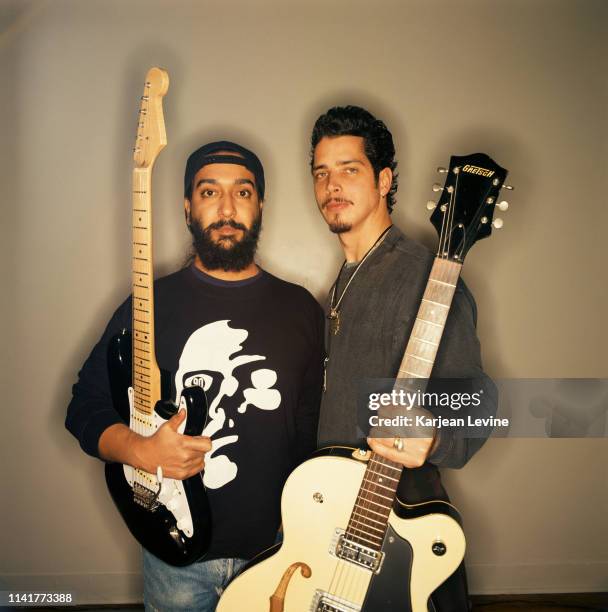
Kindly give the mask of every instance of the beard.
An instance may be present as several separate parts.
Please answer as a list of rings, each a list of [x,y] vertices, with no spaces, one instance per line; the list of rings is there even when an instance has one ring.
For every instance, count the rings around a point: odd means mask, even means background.
[[[346,223],[341,221],[336,217],[334,220],[329,222],[328,226],[330,231],[335,234],[339,234],[349,232],[352,228],[352,224]]]
[[[193,238],[193,248],[207,270],[220,270],[237,272],[243,270],[253,262],[261,230],[261,214],[259,214],[249,228],[232,220],[215,222],[203,229],[199,223],[192,221],[188,226]],[[239,241],[233,236],[224,236],[215,242],[210,235],[212,231],[227,226],[244,231],[242,237]]]
[[[348,232],[352,229],[352,224],[345,222],[340,219],[340,212],[336,212],[331,220],[327,220],[328,227],[331,232],[337,234]],[[321,204],[321,208],[323,211],[332,200],[337,201],[345,202],[350,205],[354,204],[351,201],[340,198],[330,197]]]

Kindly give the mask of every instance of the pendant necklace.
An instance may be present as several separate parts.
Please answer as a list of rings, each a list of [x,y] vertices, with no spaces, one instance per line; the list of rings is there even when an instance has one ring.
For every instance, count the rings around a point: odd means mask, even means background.
[[[340,305],[352,281],[363,264],[366,260],[382,242],[388,231],[391,229],[392,225],[389,225],[382,233],[366,253],[358,264],[343,290],[335,303],[337,286],[340,278],[341,273],[344,268],[346,261],[343,264],[339,272],[333,287],[330,302],[330,311],[327,317],[330,323],[330,334],[337,335],[340,329]]]

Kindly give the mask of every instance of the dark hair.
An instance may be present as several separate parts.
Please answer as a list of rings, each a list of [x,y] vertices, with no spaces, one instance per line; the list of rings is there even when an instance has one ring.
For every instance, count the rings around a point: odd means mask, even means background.
[[[344,107],[333,107],[318,118],[314,126],[311,137],[311,169],[314,162],[314,151],[321,138],[352,135],[364,138],[364,151],[372,166],[377,183],[380,170],[388,167],[394,173],[390,189],[387,195],[387,206],[390,214],[395,203],[395,195],[398,188],[398,175],[396,171],[395,150],[392,136],[385,124],[363,108],[349,105]]]

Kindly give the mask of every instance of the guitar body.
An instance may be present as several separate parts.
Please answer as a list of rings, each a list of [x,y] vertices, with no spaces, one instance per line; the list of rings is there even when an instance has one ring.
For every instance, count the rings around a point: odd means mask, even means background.
[[[377,572],[337,557],[335,552],[339,537],[348,523],[367,464],[353,457],[353,448],[326,448],[327,455],[316,457],[304,463],[290,475],[283,490],[282,509],[284,540],[278,552],[247,569],[226,589],[217,608],[218,612],[245,610],[252,612],[354,611],[373,612],[426,612],[429,595],[456,570],[464,555],[465,540],[454,509],[444,502],[433,502],[412,506],[402,506],[391,512],[381,550],[382,558]]]
[[[201,473],[182,481],[166,478],[162,480],[160,494],[150,509],[135,501],[134,482],[143,480],[154,492],[159,488],[155,478],[129,466],[110,462],[105,468],[107,486],[117,507],[129,529],[138,542],[154,555],[172,565],[179,566],[187,565],[201,558],[208,547],[211,531],[210,511]],[[142,419],[149,419],[144,430],[149,436],[179,409],[170,401],[159,401],[150,417],[136,412],[133,407],[132,366],[131,361],[132,335],[126,329],[112,339],[108,352],[108,369],[114,406],[125,422],[135,431],[141,430]],[[188,387],[182,392],[179,408],[186,408],[187,416],[179,431],[187,435],[200,436],[207,421],[207,401],[203,390],[199,387]],[[163,396],[167,397],[168,385],[163,385]]]

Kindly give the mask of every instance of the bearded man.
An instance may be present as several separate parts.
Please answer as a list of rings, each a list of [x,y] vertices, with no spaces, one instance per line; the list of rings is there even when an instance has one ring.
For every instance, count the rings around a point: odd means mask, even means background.
[[[155,282],[156,359],[160,368],[171,373],[171,397],[177,405],[182,388],[198,384],[205,390],[209,407],[208,421],[201,436],[182,435],[177,431],[186,414],[182,409],[148,437],[143,437],[125,425],[112,405],[106,360],[109,340],[123,328],[131,329],[132,297],[119,307],[79,374],[65,424],[87,453],[108,462],[119,462],[155,474],[160,466],[165,477],[183,480],[205,470],[203,478],[210,506],[213,529],[209,549],[204,559],[185,567],[172,567],[143,549],[144,599],[146,610],[214,610],[222,589],[246,561],[274,543],[280,522],[280,493],[289,472],[315,448],[323,362],[323,312],[313,297],[303,288],[284,281],[263,270],[253,261],[260,232],[265,186],[264,171],[258,156],[238,144],[222,141],[204,145],[190,155],[186,165],[184,184],[185,220],[192,237],[195,254],[190,265]]]

